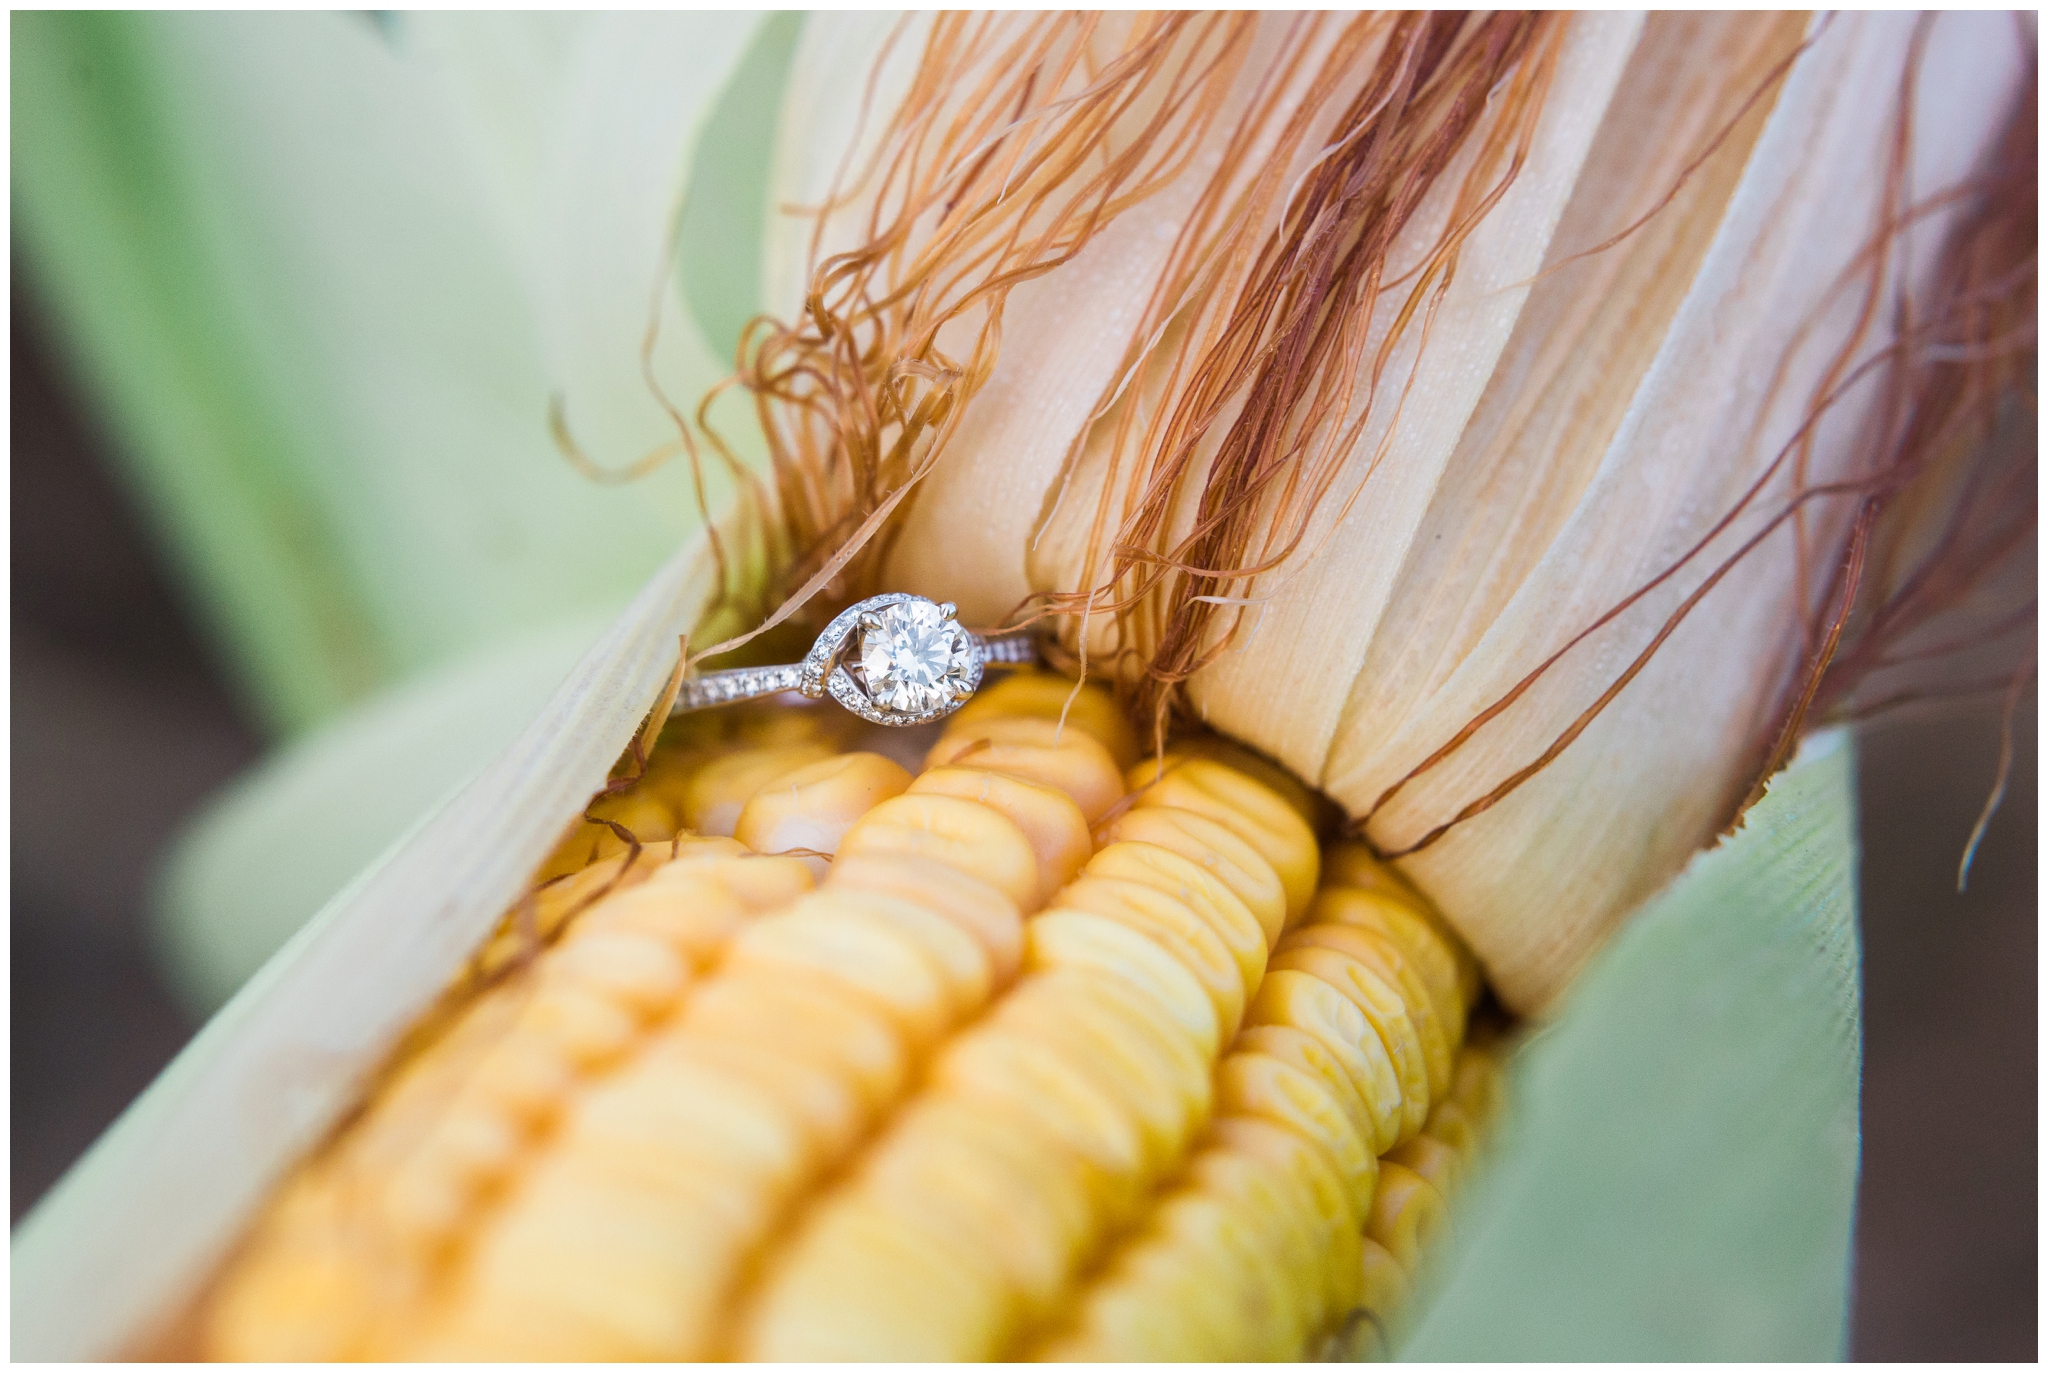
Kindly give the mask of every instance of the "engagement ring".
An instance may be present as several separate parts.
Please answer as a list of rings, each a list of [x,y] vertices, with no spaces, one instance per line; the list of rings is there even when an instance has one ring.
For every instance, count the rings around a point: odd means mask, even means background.
[[[1036,647],[1027,631],[983,637],[957,624],[955,606],[903,593],[889,593],[862,600],[832,619],[800,664],[723,670],[684,680],[671,715],[794,691],[816,700],[828,694],[848,710],[876,724],[903,726],[932,722],[953,713],[974,694],[987,667],[1028,667],[1037,661]]]

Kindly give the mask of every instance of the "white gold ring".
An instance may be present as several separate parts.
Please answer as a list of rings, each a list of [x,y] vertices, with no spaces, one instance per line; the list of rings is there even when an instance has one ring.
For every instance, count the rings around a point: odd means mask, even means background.
[[[984,637],[957,624],[955,606],[903,593],[886,593],[849,606],[829,623],[800,664],[716,671],[684,680],[670,715],[763,698],[794,690],[814,700],[829,695],[846,709],[876,724],[906,726],[936,721],[954,712],[974,694],[987,667],[1024,667],[1037,662],[1036,646],[1027,631]]]

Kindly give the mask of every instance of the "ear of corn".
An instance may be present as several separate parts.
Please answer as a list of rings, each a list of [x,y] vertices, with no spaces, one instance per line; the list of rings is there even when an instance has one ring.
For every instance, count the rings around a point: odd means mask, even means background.
[[[1477,982],[1470,959],[1414,894],[1354,845],[1320,851],[1308,792],[1261,781],[1255,761],[1206,745],[1129,765],[1131,740],[1105,694],[1032,673],[994,687],[943,731],[915,779],[887,757],[842,749],[816,714],[776,714],[664,743],[638,783],[594,803],[438,1010],[418,1028],[361,1111],[283,1185],[207,1295],[202,1352],[229,1358],[1284,1358],[1365,1346],[1425,1254],[1488,1100],[1491,1057],[1463,1045]]]

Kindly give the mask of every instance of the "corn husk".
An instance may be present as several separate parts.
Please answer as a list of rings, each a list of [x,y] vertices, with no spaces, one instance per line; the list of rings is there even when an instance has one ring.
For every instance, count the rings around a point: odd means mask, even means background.
[[[678,636],[700,626],[717,582],[701,541],[676,555],[592,648],[514,743],[456,796],[325,906],[238,992],[17,1228],[13,1237],[12,1352],[20,1360],[128,1358],[166,1334],[270,1186],[359,1099],[373,1070],[444,988],[528,882],[538,861],[585,806],[659,697],[677,662]]]
[[[1546,1008],[1619,921],[1734,819],[1765,759],[1800,650],[1800,619],[1847,528],[1847,504],[1820,505],[1806,523],[1806,562],[1784,536],[1745,556],[1570,746],[1489,810],[1462,814],[1567,735],[1667,621],[1793,493],[1794,465],[1777,463],[1834,377],[1887,346],[1889,319],[1858,333],[1865,300],[1854,269],[1881,222],[1895,116],[1909,71],[1916,71],[1908,185],[1948,188],[1976,169],[2019,96],[2024,55],[2006,18],[1951,16],[1932,24],[1916,68],[1912,18],[1844,15],[1808,23],[1743,16],[1573,18],[1519,176],[1465,242],[1427,331],[1391,332],[1390,361],[1330,492],[1280,565],[1229,590],[1246,608],[1228,649],[1186,683],[1190,711],[1322,787],[1446,909],[1512,1007]],[[1103,448],[1115,406],[1154,399],[1127,369],[1131,350],[1170,353],[1181,338],[1134,336],[1166,252],[1119,222],[1062,269],[1012,291],[1002,312],[1003,353],[910,513],[883,579],[993,620],[1045,592],[1080,596],[1109,572],[1087,531],[1105,504],[1114,529],[1137,455]],[[1883,396],[1868,385],[1827,408],[1798,464],[1809,485],[1845,476]],[[1884,291],[1924,289],[1950,217],[1933,214],[1891,246]],[[1704,540],[1689,564],[1567,653],[1508,709],[1440,760],[1434,755],[1578,636]],[[1455,176],[1440,180],[1391,256],[1415,264],[1451,216]],[[1106,614],[1068,641],[1101,654],[1111,645]],[[1174,230],[1173,190],[1160,195],[1158,238]],[[1759,480],[1764,493],[1715,530]]]

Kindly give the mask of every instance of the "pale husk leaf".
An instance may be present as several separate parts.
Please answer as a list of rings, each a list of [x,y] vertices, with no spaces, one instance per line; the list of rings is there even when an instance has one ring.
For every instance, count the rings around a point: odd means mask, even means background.
[[[1699,858],[1600,953],[1563,1002],[1556,1022],[1512,1062],[1507,1108],[1475,1179],[1457,1199],[1454,1235],[1416,1309],[1400,1357],[1428,1361],[1826,1361],[1845,1356],[1858,1160],[1861,1035],[1854,757],[1847,730],[1814,735],[1725,846]]]
[[[1725,514],[1799,429],[1858,308],[1854,291],[1833,290],[1869,236],[1841,226],[1877,224],[1888,127],[1912,40],[1911,17],[1843,16],[1831,22],[1794,66],[1697,277],[1611,439],[1582,436],[1606,448],[1600,472],[1544,557],[1441,688],[1394,719],[1355,718],[1322,766],[1324,787],[1357,814],[1581,628],[1654,577]],[[1509,1004],[1528,1011],[1547,1005],[1615,923],[1713,837],[1748,790],[1798,643],[1796,566],[1790,538],[1767,542],[1715,590],[1595,723],[1530,783],[1404,863],[1457,920]],[[1694,566],[1564,660],[1521,701],[1378,813],[1369,832],[1385,848],[1399,851],[1532,759],[1612,682],[1680,600],[1775,510],[1791,487],[1788,471],[1776,491],[1720,537]],[[2020,72],[2006,21],[1955,15],[1936,24],[1921,80],[1911,184],[1932,191],[1965,175],[1990,139]],[[1854,455],[1859,422],[1875,396],[1865,387],[1818,427],[1809,481],[1836,478]],[[1918,283],[1940,243],[1936,224],[1907,239],[1901,276]],[[1840,503],[1820,509],[1822,530],[1845,513]]]
[[[717,585],[702,539],[673,557],[586,655],[515,742],[407,840],[327,904],[210,1022],[15,1230],[12,1245],[12,1354],[28,1360],[108,1359],[130,1353],[176,1317],[276,1180],[359,1098],[372,1071],[441,992],[531,878],[535,867],[604,781],[677,665],[678,635],[698,627]]]

